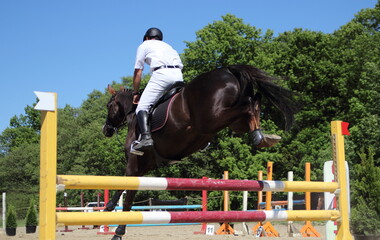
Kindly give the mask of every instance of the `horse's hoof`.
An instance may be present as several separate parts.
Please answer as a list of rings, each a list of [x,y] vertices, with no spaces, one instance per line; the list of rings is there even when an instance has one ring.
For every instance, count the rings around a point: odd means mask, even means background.
[[[112,239],[110,240],[122,240],[122,237],[117,235],[114,235]]]
[[[262,132],[261,129],[257,129],[253,131],[252,134],[253,138],[253,142],[254,146],[256,146],[260,145],[263,141],[264,137]]]
[[[116,205],[113,204],[111,200],[110,202],[108,202],[104,210],[102,211],[106,212],[110,212],[114,210],[116,206]]]
[[[280,142],[281,138],[280,136],[273,134],[263,134],[263,138],[261,143],[256,147],[260,148],[267,147],[271,147],[275,145],[279,142]]]

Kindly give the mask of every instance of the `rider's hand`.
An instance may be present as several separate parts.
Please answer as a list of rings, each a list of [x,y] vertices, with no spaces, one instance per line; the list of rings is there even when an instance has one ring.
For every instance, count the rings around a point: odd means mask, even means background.
[[[139,103],[140,95],[137,94],[133,96],[133,104],[138,104]]]

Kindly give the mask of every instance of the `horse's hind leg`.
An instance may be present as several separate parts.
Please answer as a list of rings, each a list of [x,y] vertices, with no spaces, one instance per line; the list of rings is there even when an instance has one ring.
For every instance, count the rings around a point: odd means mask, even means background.
[[[128,190],[126,194],[125,201],[123,205],[123,211],[130,211],[132,206],[133,200],[137,191],[133,190]],[[119,225],[117,228],[113,237],[112,240],[121,240],[123,235],[125,235],[126,231],[126,225]]]

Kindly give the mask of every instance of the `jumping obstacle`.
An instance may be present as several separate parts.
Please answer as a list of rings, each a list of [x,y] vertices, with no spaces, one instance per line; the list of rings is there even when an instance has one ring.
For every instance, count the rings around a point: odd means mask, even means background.
[[[286,192],[290,191],[295,192],[304,192],[308,191],[315,192],[334,192],[338,187],[338,183],[334,182],[313,182],[295,181],[291,182],[287,181],[271,181],[265,180],[261,181],[255,180],[235,180],[213,179],[198,179],[176,178],[144,177],[107,176],[75,175],[58,175],[56,179],[58,184],[57,188],[61,190],[66,189],[102,189],[106,188],[112,190],[128,189],[131,190],[184,190],[199,191],[206,189],[209,191],[251,191]]]
[[[157,210],[176,209],[197,209],[202,208],[202,205],[159,205],[155,206],[132,206],[132,210]],[[105,209],[105,207],[57,207],[56,210],[59,211],[100,211]],[[115,210],[120,210],[124,209],[120,206],[115,208]]]
[[[310,192],[305,192],[305,200],[293,200],[293,192],[288,192],[288,200],[272,201],[272,197],[270,193],[266,195],[266,202],[262,202],[262,192],[258,192],[258,209],[261,209],[265,207],[265,210],[271,210],[271,207],[275,206],[284,205],[288,205],[288,210],[293,210],[293,205],[305,205],[306,209],[311,211]],[[292,221],[288,221],[288,229],[287,231],[289,236],[292,237],[299,235],[310,237],[311,236],[316,237],[321,236],[312,226],[310,221],[306,221],[305,224],[301,230],[301,234],[295,232],[298,232],[294,226]],[[256,237],[270,236],[271,237],[279,237],[278,233],[275,229],[270,223],[266,221],[265,226],[261,221],[254,226],[252,230],[254,231]],[[310,181],[310,163],[307,162],[305,165],[305,181]],[[272,179],[273,163],[269,162],[267,164],[267,178]],[[291,170],[288,174],[288,181],[293,181],[293,173]],[[263,175],[262,171],[258,171],[258,178],[262,180],[263,179]],[[270,204],[266,203],[270,202]]]
[[[167,178],[81,176],[69,176],[61,175],[57,177],[56,171],[57,159],[57,93],[51,93],[35,92],[40,101],[35,108],[42,111],[41,117],[40,176],[40,240],[55,240],[56,223],[68,225],[88,225],[154,223],[223,222],[284,221],[325,221],[329,220],[338,221],[337,240],[353,240],[349,230],[349,207],[346,177],[344,149],[343,126],[342,121],[334,121],[331,128],[333,148],[334,163],[336,171],[336,182],[331,183],[317,182],[294,182],[272,181],[232,180],[186,179],[179,179],[171,180]],[[337,210],[258,211],[254,212],[243,211],[181,212],[61,212],[55,212],[56,202],[56,183],[64,184],[67,189],[127,189],[142,190],[152,186],[154,188],[149,190],[196,190],[257,191],[279,191],[304,192],[308,191],[317,192],[335,192],[337,196]],[[177,180],[184,185],[176,183]]]

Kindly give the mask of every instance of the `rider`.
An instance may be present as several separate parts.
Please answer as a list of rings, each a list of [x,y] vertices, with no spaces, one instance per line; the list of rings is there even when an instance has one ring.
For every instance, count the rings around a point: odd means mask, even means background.
[[[183,65],[178,53],[168,44],[162,41],[164,36],[159,28],[149,28],[146,32],[143,38],[143,43],[139,46],[137,50],[133,80],[134,94],[133,99],[133,103],[138,105],[136,109],[136,114],[141,136],[140,140],[137,145],[133,146],[134,150],[142,151],[147,149],[153,147],[153,139],[151,138],[150,127],[148,123],[148,113],[153,104],[161,97],[165,89],[177,81],[183,81],[182,71]],[[144,63],[150,65],[151,77],[141,96],[138,94]]]

